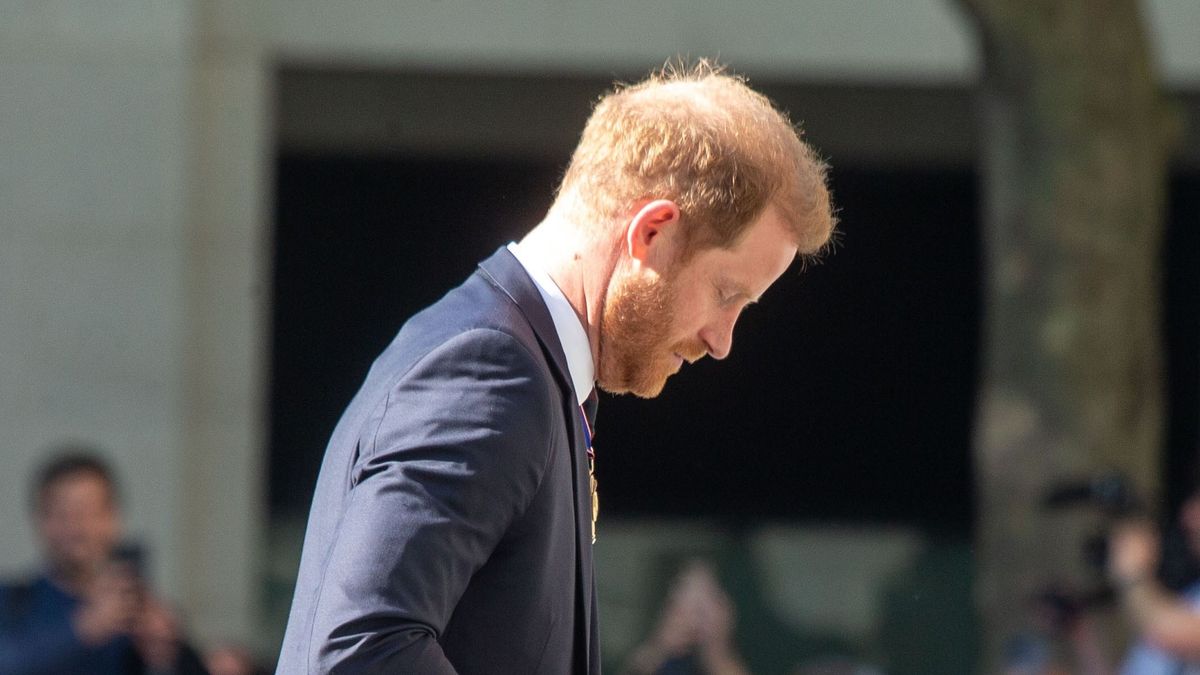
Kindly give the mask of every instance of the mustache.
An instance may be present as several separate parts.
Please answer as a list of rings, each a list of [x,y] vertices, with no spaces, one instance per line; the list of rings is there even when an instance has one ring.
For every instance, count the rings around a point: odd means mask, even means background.
[[[675,346],[674,351],[686,361],[690,364],[694,363],[708,354],[708,349],[702,342],[696,341],[684,341]]]

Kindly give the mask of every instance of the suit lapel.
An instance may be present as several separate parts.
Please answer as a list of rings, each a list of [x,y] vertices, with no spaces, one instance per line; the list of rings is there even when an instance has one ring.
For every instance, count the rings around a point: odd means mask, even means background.
[[[550,315],[535,284],[518,261],[507,248],[502,248],[478,265],[487,280],[503,292],[517,305],[531,326],[549,357],[556,380],[567,398],[574,400],[574,396],[565,354]]]
[[[595,619],[591,524],[592,513],[586,442],[580,408],[568,370],[566,357],[552,319],[536,286],[523,267],[505,247],[478,265],[485,278],[511,298],[529,322],[550,362],[557,383],[562,393],[563,409],[571,442],[571,463],[574,479],[573,487],[576,522],[576,582],[577,607],[581,612],[578,618],[583,640],[582,651],[576,654],[577,672],[590,672],[590,656],[598,646],[590,644],[596,632]]]

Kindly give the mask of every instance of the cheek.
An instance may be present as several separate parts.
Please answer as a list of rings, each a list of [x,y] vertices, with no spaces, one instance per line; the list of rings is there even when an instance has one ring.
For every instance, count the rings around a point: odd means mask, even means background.
[[[56,519],[48,518],[40,522],[38,527],[40,535],[45,539],[51,541],[59,541],[65,536],[67,529],[61,521]]]
[[[716,299],[695,291],[681,292],[677,295],[673,304],[671,327],[674,333],[686,332],[695,334],[705,323],[706,319],[712,316],[716,310]]]
[[[1180,520],[1187,529],[1200,532],[1200,499],[1196,498],[1192,498],[1185,505],[1180,516]]]
[[[679,309],[672,326],[676,335],[691,339],[698,339],[700,335],[706,331],[720,331],[731,327],[737,320],[741,310],[736,306],[722,306],[714,299],[699,299]]]
[[[89,534],[95,539],[101,542],[107,542],[115,538],[118,530],[117,521],[113,515],[106,513],[102,514],[97,514],[96,519],[92,524]]]

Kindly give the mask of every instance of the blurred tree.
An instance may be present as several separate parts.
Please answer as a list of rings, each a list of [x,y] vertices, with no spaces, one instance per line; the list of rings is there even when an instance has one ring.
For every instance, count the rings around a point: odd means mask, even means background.
[[[1161,366],[1159,263],[1167,165],[1176,122],[1158,86],[1139,0],[958,0],[976,24],[983,45],[984,73],[980,91],[986,280],[984,342],[978,407],[975,464],[979,520],[976,530],[978,572],[977,596],[984,625],[985,671],[995,673],[1002,643],[1023,625],[1027,599],[1052,580],[1080,586],[1091,578],[1079,550],[1083,530],[1092,527],[1084,513],[1047,516],[1038,505],[1049,485],[1065,476],[1089,476],[1106,469],[1123,470],[1146,497],[1158,498],[1163,409]]]

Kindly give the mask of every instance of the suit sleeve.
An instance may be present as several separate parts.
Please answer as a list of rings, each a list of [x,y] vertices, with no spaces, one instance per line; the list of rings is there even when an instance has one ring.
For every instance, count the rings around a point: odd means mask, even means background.
[[[554,402],[538,361],[514,337],[498,331],[480,329],[460,335],[430,353],[396,383],[360,438],[360,455],[353,469],[347,506],[325,568],[314,624],[315,670],[321,672],[455,673],[437,641],[471,578],[485,562],[512,522],[526,509],[538,489],[549,458],[549,426]]]

